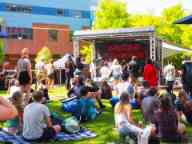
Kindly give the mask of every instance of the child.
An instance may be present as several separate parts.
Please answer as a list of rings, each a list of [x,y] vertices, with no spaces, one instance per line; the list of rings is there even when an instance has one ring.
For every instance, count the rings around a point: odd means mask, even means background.
[[[20,132],[21,132],[22,126],[22,122],[23,106],[22,93],[19,91],[17,91],[13,93],[10,99],[11,103],[14,105],[17,110],[18,114],[18,116],[10,120],[8,120],[6,121],[4,130],[12,134],[16,134]]]

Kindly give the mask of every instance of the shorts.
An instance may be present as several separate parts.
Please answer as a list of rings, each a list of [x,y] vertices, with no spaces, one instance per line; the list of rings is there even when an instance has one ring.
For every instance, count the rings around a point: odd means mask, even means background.
[[[23,71],[19,73],[19,75],[18,80],[20,85],[26,85],[30,83],[30,79],[29,75],[27,71]]]
[[[28,139],[24,138],[24,140],[31,142],[38,142],[47,141],[55,138],[56,134],[56,130],[55,132],[54,128],[50,127],[52,128],[44,128],[43,133],[43,134],[40,138],[36,139]]]
[[[48,74],[48,78],[50,79],[54,79],[55,75],[54,73],[50,73],[52,74]]]

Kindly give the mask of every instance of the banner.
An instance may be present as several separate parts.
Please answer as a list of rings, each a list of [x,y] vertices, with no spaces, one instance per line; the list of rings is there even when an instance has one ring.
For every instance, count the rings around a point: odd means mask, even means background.
[[[132,43],[128,44],[104,44],[103,48],[105,49],[104,54],[103,52],[103,57],[106,58],[110,58],[115,59],[113,58],[122,59],[127,59],[132,57],[133,56],[137,56],[139,60],[140,59],[145,59],[145,47],[142,45],[138,43]]]

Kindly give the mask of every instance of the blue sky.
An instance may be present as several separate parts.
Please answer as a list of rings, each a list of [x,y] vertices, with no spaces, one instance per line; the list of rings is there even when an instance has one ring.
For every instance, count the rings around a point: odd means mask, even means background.
[[[128,6],[128,12],[135,13],[152,13],[156,15],[159,15],[164,8],[175,5],[179,3],[183,5],[184,9],[185,9],[190,12],[191,12],[192,15],[192,0],[124,0],[127,2]]]

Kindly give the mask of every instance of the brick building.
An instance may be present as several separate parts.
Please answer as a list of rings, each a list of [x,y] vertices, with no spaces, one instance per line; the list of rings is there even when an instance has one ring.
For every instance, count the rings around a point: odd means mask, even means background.
[[[72,43],[71,38],[73,31],[83,29],[91,26],[92,18],[90,7],[93,5],[93,1],[89,0],[78,0],[78,2],[75,0],[41,0],[28,0],[30,1],[22,0],[0,0],[0,17],[3,18],[3,22],[1,25],[1,31],[6,31],[9,37],[4,40],[5,44],[5,50],[6,58],[14,63],[18,58],[22,48],[29,48],[31,56],[35,56],[36,54],[42,47],[47,46],[51,50],[54,55],[62,55],[65,53],[72,53]]]

